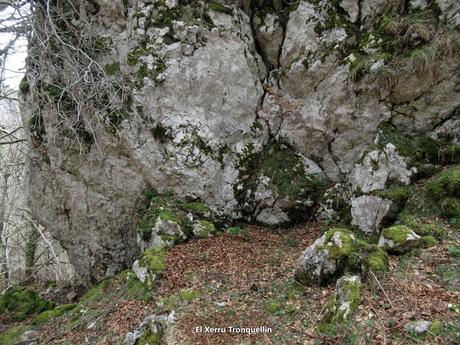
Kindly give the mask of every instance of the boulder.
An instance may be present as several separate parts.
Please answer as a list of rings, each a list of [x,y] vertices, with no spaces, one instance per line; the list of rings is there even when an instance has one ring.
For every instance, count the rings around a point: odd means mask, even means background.
[[[331,296],[327,302],[326,313],[318,327],[319,331],[325,331],[330,326],[350,320],[357,309],[361,301],[361,280],[359,276],[355,275],[346,275],[337,280],[335,292]]]
[[[358,190],[364,193],[368,193],[372,191],[384,189],[389,180],[403,184],[409,184],[410,178],[417,170],[409,168],[404,157],[400,156],[395,145],[389,143],[381,150],[374,150],[367,153],[362,160],[362,161],[356,164],[350,177],[350,181],[354,190]]]
[[[199,221],[195,221],[193,225],[193,233],[195,237],[200,238],[206,238],[211,236],[216,233],[216,229],[213,223],[210,222],[205,220],[201,220]]]
[[[406,226],[402,225],[397,225],[383,230],[378,242],[378,245],[389,252],[399,254],[403,254],[409,251],[418,245],[421,237],[412,230]]]
[[[380,231],[383,220],[390,210],[392,203],[392,201],[375,196],[369,195],[365,195],[351,199],[351,206],[352,224],[357,226],[366,236],[370,236]]]
[[[295,279],[302,284],[321,284],[329,282],[335,276],[341,272],[346,266],[348,257],[351,255],[357,245],[355,237],[349,230],[340,228],[330,228],[324,235],[319,238],[303,252],[298,260],[294,273]]]

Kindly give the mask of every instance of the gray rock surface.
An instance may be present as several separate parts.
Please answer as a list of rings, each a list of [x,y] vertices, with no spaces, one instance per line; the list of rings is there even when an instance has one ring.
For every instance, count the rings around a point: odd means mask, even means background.
[[[174,311],[167,315],[151,315],[145,318],[134,331],[128,332],[126,336],[123,345],[135,345],[138,340],[149,330],[151,335],[158,341],[158,344],[164,341],[167,332],[167,328],[171,326],[175,321],[175,315]]]
[[[366,154],[363,160],[355,165],[353,172],[351,175],[350,180],[354,190],[359,190],[364,193],[384,189],[386,184],[389,179],[404,184],[409,184],[410,178],[417,170],[408,168],[407,164],[404,158],[398,154],[396,148],[393,144],[389,143],[381,150],[374,150]]]
[[[415,73],[399,79],[388,89],[376,81],[376,73],[387,66],[381,58],[375,58],[362,78],[352,77],[359,57],[348,58],[357,47],[355,31],[362,30],[362,37],[371,37],[372,24],[385,16],[398,16],[405,9],[401,0],[342,1],[337,6],[328,1],[312,2],[300,1],[297,6],[286,8],[283,2],[277,1],[265,11],[248,1],[224,1],[226,7],[210,9],[205,2],[181,3],[174,1],[75,1],[75,20],[68,24],[85,40],[77,43],[80,49],[70,49],[72,37],[52,37],[52,44],[44,48],[38,35],[31,38],[27,81],[29,88],[21,97],[22,118],[29,139],[28,196],[31,211],[67,251],[80,279],[88,286],[132,264],[141,250],[151,245],[136,241],[138,224],[148,204],[143,192],[152,188],[162,193],[168,191],[184,199],[199,200],[209,205],[214,213],[228,219],[242,218],[276,226],[294,220],[292,215],[313,216],[319,198],[313,190],[300,200],[284,195],[275,187],[259,181],[254,185],[247,163],[253,154],[259,154],[266,171],[283,165],[262,159],[266,153],[281,142],[323,177],[327,177],[331,183],[349,183],[365,192],[383,188],[388,178],[407,183],[413,172],[396,150],[388,144],[381,152],[372,146],[382,124],[390,124],[402,132],[432,133],[453,118],[458,105],[459,62],[455,55],[437,59],[438,68],[431,78],[421,78]],[[454,0],[438,0],[442,21],[454,27],[459,16]],[[47,16],[39,6],[33,21],[38,29],[45,28]],[[362,51],[379,52],[378,48],[370,45]],[[249,183],[243,184],[242,179],[248,176]],[[76,71],[86,71],[84,78]]]
[[[352,249],[355,238],[353,234],[346,230],[332,228],[319,238],[302,253],[298,260],[294,273],[295,279],[301,283],[306,284],[321,284],[327,282],[342,269]]]
[[[376,196],[368,195],[365,195],[351,199],[351,206],[352,224],[357,226],[365,235],[369,236],[374,234],[381,230],[381,225],[382,221],[389,211],[392,204],[392,200],[387,200]]]
[[[429,329],[432,323],[431,321],[421,320],[416,321],[410,322],[404,325],[404,329],[409,332],[416,335],[422,335],[426,333]]]

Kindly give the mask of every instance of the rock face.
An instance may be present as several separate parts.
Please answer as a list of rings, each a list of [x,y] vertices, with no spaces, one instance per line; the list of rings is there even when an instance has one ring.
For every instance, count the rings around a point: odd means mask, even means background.
[[[336,182],[351,183],[354,191],[366,192],[383,188],[387,181],[396,179],[405,184],[413,173],[394,141],[375,147],[382,124],[407,133],[432,133],[453,118],[460,103],[455,86],[459,83],[459,62],[454,54],[458,41],[458,31],[442,31],[458,19],[453,1],[439,1],[440,13],[428,9],[422,21],[427,29],[410,35],[406,24],[391,32],[381,18],[393,17],[402,22],[416,7],[424,7],[423,1],[412,7],[399,0],[358,2],[300,1],[291,7],[280,1],[267,2],[229,1],[214,3],[187,1],[92,1],[72,0],[73,7],[58,3],[48,12],[38,2],[34,16],[36,32],[29,45],[28,73],[21,86],[22,117],[29,139],[28,193],[31,210],[68,252],[69,257],[82,281],[89,284],[132,264],[140,249],[136,241],[138,225],[149,203],[143,193],[152,188],[161,193],[171,193],[189,201],[205,202],[215,215],[228,219],[240,218],[271,225],[277,225],[313,216],[323,191]],[[435,65],[404,60],[412,50],[425,48]],[[389,34],[399,47],[392,49],[385,41]],[[42,41],[51,42],[43,48]]]

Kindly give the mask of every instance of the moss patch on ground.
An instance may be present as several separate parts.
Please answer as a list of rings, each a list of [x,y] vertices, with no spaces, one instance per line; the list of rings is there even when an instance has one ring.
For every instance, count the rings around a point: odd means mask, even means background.
[[[14,321],[20,321],[25,319],[29,315],[38,313],[53,308],[53,303],[39,297],[37,293],[33,292],[21,287],[13,287],[0,296],[0,314],[4,315],[8,319]]]
[[[0,344],[5,345],[13,345],[19,342],[20,338],[26,331],[30,330],[30,326],[20,325],[12,328],[8,330],[4,333],[0,335]]]
[[[75,308],[77,304],[66,304],[58,306],[57,307],[51,310],[45,311],[36,316],[32,322],[33,325],[39,325],[47,322],[61,316],[67,312]]]

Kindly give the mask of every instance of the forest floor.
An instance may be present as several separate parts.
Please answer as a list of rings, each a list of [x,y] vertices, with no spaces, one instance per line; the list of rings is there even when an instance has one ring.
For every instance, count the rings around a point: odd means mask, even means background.
[[[300,253],[318,237],[324,229],[319,224],[309,224],[282,231],[271,230],[250,226],[246,236],[225,233],[208,239],[196,240],[176,245],[167,253],[167,268],[152,294],[129,281],[133,279],[125,272],[100,284],[85,295],[75,309],[40,326],[33,326],[38,332],[36,337],[38,344],[122,344],[127,332],[133,330],[149,314],[175,310],[176,320],[172,330],[174,344],[219,345],[242,344],[460,344],[460,311],[454,309],[460,305],[460,235],[458,230],[449,229],[446,238],[434,247],[412,251],[406,255],[390,257],[390,272],[381,277],[371,276],[363,277],[363,300],[352,322],[337,327],[334,334],[326,336],[317,334],[315,328],[324,314],[325,304],[335,286],[307,287],[294,282],[292,272]],[[440,320],[443,326],[439,335],[430,334],[417,338],[404,330],[404,326],[409,320]],[[273,329],[271,333],[247,335],[226,333],[199,333],[194,330],[198,327],[265,327]],[[18,327],[29,327],[30,319]]]

